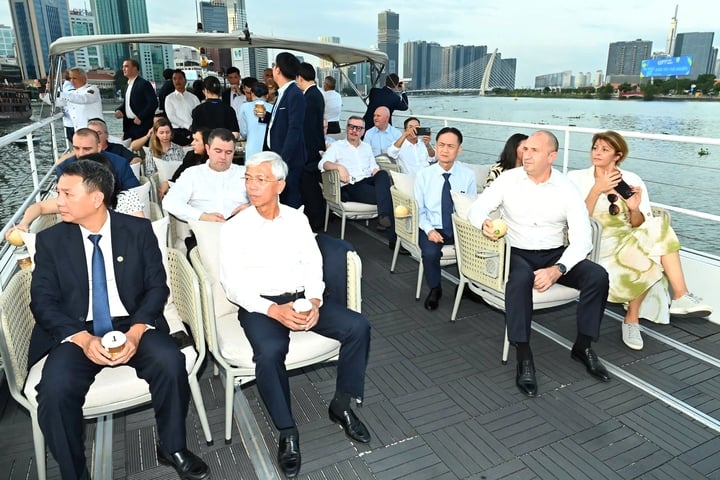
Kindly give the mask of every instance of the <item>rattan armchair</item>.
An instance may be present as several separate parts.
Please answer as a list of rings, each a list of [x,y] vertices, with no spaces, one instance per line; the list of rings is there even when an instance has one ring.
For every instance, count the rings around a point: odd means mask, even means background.
[[[327,231],[330,211],[341,218],[341,233],[340,238],[344,239],[346,219],[355,220],[366,220],[366,225],[370,219],[378,217],[377,205],[357,202],[343,202],[341,199],[341,183],[339,173],[337,170],[322,171],[322,188],[323,196],[326,202],[326,207],[324,231]]]

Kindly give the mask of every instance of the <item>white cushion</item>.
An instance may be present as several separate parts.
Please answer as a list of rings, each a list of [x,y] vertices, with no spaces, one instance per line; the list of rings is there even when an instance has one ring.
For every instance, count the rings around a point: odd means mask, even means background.
[[[477,197],[476,195],[469,195],[451,191],[451,195],[456,213],[463,219],[467,219],[469,209],[475,201]]]
[[[143,207],[143,213],[145,218],[150,219],[151,217],[151,213],[150,204],[151,200],[150,195],[150,189],[152,185],[148,180],[146,182],[137,187],[131,188],[127,190],[134,192],[139,198],[142,203]]]
[[[391,171],[390,173],[392,177],[393,183],[396,189],[405,195],[414,198],[414,185],[415,177],[412,175]]]
[[[174,174],[177,169],[182,163],[181,161],[170,161],[161,159],[157,157],[153,158],[159,178],[160,183],[170,180]]]
[[[141,175],[141,163],[132,163],[131,162],[130,167],[134,174],[136,178],[140,179]]]
[[[472,164],[463,162],[463,164],[474,171],[476,178],[477,186],[477,190],[480,191],[482,190],[490,170],[493,166],[492,164],[484,165]]]

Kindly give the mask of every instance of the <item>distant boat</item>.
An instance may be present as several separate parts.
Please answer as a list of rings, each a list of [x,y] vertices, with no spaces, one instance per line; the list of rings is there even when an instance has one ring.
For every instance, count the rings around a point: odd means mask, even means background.
[[[20,120],[29,119],[32,114],[32,109],[30,99],[30,93],[26,90],[4,86],[0,86],[0,120]]]

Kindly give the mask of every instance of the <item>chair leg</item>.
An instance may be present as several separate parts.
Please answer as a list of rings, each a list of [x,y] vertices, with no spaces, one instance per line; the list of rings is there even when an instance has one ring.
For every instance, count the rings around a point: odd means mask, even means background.
[[[206,440],[207,445],[209,446],[213,444],[212,434],[210,428],[205,407],[200,388],[197,378],[192,374],[189,379],[189,384],[192,396],[201,424]]]
[[[225,375],[225,444],[231,444],[231,432],[233,420],[232,416],[233,410],[234,388],[234,379],[226,370]]]
[[[420,299],[420,296],[422,284],[422,280],[424,271],[424,267],[421,259],[420,258],[419,263],[418,274],[417,278],[416,293],[415,295],[416,301]]]
[[[459,308],[459,306],[465,286],[468,283],[464,276],[460,275],[460,281],[455,298],[453,309],[451,315],[451,321],[455,323],[457,313]]]
[[[329,220],[329,216],[330,210],[329,206],[326,205],[325,219],[324,230],[326,232],[327,232]]]
[[[46,480],[47,476],[46,453],[44,438],[44,436],[40,428],[36,410],[31,409],[30,414],[33,433],[33,439],[35,460],[38,474],[38,480]]]
[[[341,224],[341,232],[340,239],[344,239],[345,230],[346,222],[346,218],[344,212],[342,217]]]
[[[507,332],[507,325],[505,329],[504,340],[502,358],[502,363],[503,365],[507,365],[508,361],[509,351],[510,344],[509,343]]]
[[[401,241],[397,238],[396,243],[394,249],[393,256],[390,269],[390,272],[393,273],[396,266],[397,259],[399,255],[399,251],[401,247]]]

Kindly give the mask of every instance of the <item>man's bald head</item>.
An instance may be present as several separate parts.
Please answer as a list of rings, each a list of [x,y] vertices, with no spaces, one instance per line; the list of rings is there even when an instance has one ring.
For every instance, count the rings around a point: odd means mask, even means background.
[[[379,106],[375,111],[373,117],[373,121],[375,126],[380,130],[384,130],[388,127],[390,118],[390,111],[386,106]]]

